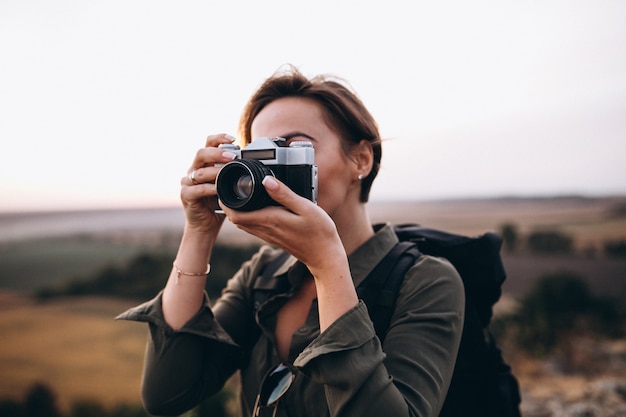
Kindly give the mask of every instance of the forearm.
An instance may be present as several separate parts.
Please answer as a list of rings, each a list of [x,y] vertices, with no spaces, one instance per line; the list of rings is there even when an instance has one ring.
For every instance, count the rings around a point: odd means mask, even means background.
[[[232,160],[235,155],[218,147],[223,144],[233,143],[234,137],[223,134],[209,136],[203,148],[199,149],[187,175],[181,179],[181,199],[186,219],[186,224],[181,243],[163,295],[163,312],[167,323],[174,329],[179,329],[197,312],[202,304],[203,292],[205,287],[207,266],[211,252],[224,218],[223,214],[217,214],[215,180],[219,169],[218,165]]]
[[[203,296],[207,277],[203,273],[207,271],[207,267],[217,234],[195,232],[186,228],[181,241],[173,267],[164,290],[162,301],[163,305],[163,314],[166,321],[174,330],[179,329],[200,310],[203,303]]]
[[[337,257],[331,268],[319,271],[315,270],[311,271],[315,279],[319,313],[320,332],[324,332],[334,322],[356,306],[358,303],[358,299],[352,278],[350,272],[347,260]]]

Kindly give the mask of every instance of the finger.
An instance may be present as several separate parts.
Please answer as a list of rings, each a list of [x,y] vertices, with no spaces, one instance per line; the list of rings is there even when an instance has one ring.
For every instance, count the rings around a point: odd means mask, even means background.
[[[296,216],[283,207],[268,207],[252,212],[243,212],[230,209],[220,204],[220,206],[231,223],[241,230],[252,235],[257,237],[270,244],[284,248],[289,246],[285,244],[283,234],[292,228],[287,226],[291,221],[285,217],[290,216]]]
[[[196,169],[191,169],[189,173],[185,176],[181,178],[181,185],[197,185],[205,183],[210,183],[215,181],[218,173],[222,167],[211,166],[209,167],[200,168]]]
[[[211,183],[204,183],[196,185],[183,185],[180,190],[180,196],[183,201],[190,201],[202,199],[207,198],[215,198],[217,194],[215,184]]]
[[[222,134],[209,135],[206,140],[205,145],[207,147],[217,147],[222,144],[232,144],[236,139],[235,137],[228,134]]]
[[[216,147],[222,144],[231,144],[237,139],[233,136],[225,133],[217,134],[207,136],[205,143],[205,147]]]
[[[198,150],[191,167],[188,172],[189,175],[193,170],[197,170],[201,168],[213,166],[216,164],[224,164],[236,158],[236,154],[230,150],[213,147],[206,147]]]
[[[269,196],[280,205],[295,213],[301,213],[306,206],[304,206],[309,200],[299,195],[293,191],[283,183],[274,177],[270,176],[266,176],[262,182]]]

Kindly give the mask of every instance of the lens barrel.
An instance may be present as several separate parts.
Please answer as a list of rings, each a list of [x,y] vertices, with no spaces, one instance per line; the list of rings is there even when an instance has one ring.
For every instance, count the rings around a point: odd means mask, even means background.
[[[272,204],[273,200],[268,195],[262,183],[263,178],[268,175],[274,176],[272,171],[265,165],[257,160],[249,159],[242,159],[229,162],[222,167],[216,180],[216,185],[218,197],[224,205],[230,208],[241,211],[251,211],[259,209]]]

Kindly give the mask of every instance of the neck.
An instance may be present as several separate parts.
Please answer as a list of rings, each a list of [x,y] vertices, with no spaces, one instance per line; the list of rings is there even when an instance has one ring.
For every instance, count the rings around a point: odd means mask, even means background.
[[[335,223],[346,253],[348,256],[375,234],[372,227],[368,212],[365,203],[357,204],[354,208],[348,212],[343,212],[334,218]]]

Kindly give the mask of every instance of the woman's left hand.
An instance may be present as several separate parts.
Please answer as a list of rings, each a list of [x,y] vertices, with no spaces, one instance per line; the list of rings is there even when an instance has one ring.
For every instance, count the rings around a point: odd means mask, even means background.
[[[263,184],[271,198],[283,206],[270,206],[256,211],[248,212],[233,211],[221,205],[227,216],[237,227],[287,251],[304,263],[314,277],[318,302],[320,331],[322,332],[343,315],[358,304],[358,299],[351,275],[346,253],[335,224],[328,214],[321,208],[307,199],[296,194],[284,184],[272,177],[265,177]]]
[[[282,206],[269,206],[259,210],[247,212],[233,210],[221,205],[229,220],[239,228],[273,245],[280,247],[294,256],[306,265],[313,274],[337,268],[337,263],[341,258],[347,263],[345,251],[334,222],[324,210],[309,200],[296,194],[283,183],[273,177],[267,176],[263,182],[266,190],[272,199]]]

